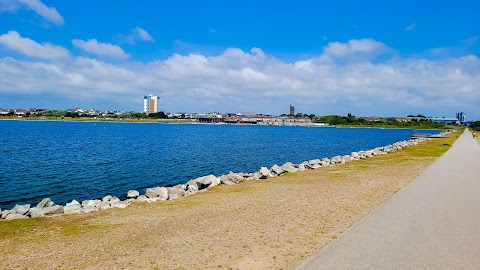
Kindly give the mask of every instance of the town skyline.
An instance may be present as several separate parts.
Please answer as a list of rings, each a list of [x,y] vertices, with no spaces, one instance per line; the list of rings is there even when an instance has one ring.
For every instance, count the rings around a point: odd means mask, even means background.
[[[414,111],[424,115],[453,115],[459,111],[468,111],[470,119],[480,119],[480,77],[480,28],[480,20],[475,11],[480,9],[480,3],[465,0],[441,2],[432,8],[431,4],[408,1],[401,4],[389,3],[345,1],[337,3],[324,3],[317,1],[283,1],[274,6],[247,0],[241,3],[227,3],[211,0],[201,2],[189,1],[180,3],[158,2],[118,3],[113,10],[110,3],[98,3],[92,0],[62,2],[50,0],[5,0],[0,3],[0,107],[62,107],[103,108],[107,110],[138,111],[138,98],[146,94],[158,94],[163,111],[255,111],[275,115],[283,113],[283,104],[293,103],[298,108],[319,115],[333,114],[342,115],[352,112],[359,115],[407,115]]]

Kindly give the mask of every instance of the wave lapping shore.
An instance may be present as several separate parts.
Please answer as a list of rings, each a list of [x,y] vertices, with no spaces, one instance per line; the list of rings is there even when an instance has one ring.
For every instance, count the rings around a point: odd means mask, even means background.
[[[294,173],[300,171],[311,170],[329,166],[338,166],[353,161],[390,153],[412,145],[415,145],[432,139],[428,138],[420,138],[397,142],[386,146],[364,151],[353,152],[349,155],[339,156],[335,156],[331,158],[315,159],[296,164],[288,162],[280,166],[274,165],[269,169],[263,166],[259,171],[252,173],[231,173],[217,177],[213,175],[204,176],[191,180],[184,184],[177,185],[172,187],[159,187],[147,188],[144,195],[140,195],[140,192],[131,189],[127,192],[125,200],[121,200],[117,197],[108,195],[101,199],[85,200],[81,202],[73,200],[65,205],[57,205],[48,198],[44,199],[33,208],[30,204],[22,205],[17,205],[11,210],[0,210],[0,218],[5,220],[36,218],[49,215],[72,214],[79,214],[86,213],[114,208],[124,208],[135,202],[154,202],[172,200],[202,192],[221,184],[226,185],[235,185],[245,180],[262,180],[276,177],[288,173]],[[451,133],[449,130],[442,134],[445,135]]]

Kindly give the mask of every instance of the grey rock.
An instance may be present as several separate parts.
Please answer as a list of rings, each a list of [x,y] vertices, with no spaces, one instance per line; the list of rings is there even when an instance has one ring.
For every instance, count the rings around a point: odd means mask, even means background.
[[[83,207],[82,208],[83,213],[87,213],[97,211],[99,210],[94,206],[88,205]]]
[[[187,185],[196,185],[199,190],[210,188],[219,184],[220,184],[220,179],[219,179],[213,175],[208,175],[206,176],[200,177],[195,179],[188,182]]]
[[[197,187],[197,189],[201,187],[202,183],[201,185],[201,182],[197,182],[196,179],[193,179],[191,180],[186,183],[187,187],[189,186],[193,186]]]
[[[309,160],[308,163],[309,165],[320,164],[321,164],[321,160],[319,159],[315,159],[313,160]]]
[[[138,191],[134,190],[129,190],[127,193],[127,198],[136,198],[141,194]]]
[[[113,197],[110,195],[108,195],[102,198],[103,203],[104,202],[109,202]]]
[[[265,179],[273,177],[273,176],[268,168],[264,167],[261,167],[258,173],[259,175],[259,179]]]
[[[42,208],[33,207],[35,208],[31,208],[29,212],[29,216],[32,218],[41,217],[45,215],[45,213]]]
[[[77,201],[76,200],[72,200],[72,202],[66,204],[66,206],[79,205],[81,204]]]
[[[56,205],[57,206],[51,206],[40,208],[34,207],[36,208],[31,208],[29,212],[29,216],[33,218],[35,217],[39,217],[47,215],[60,214],[64,213],[64,208],[65,207]]]
[[[219,179],[221,184],[224,184],[225,181],[230,181],[227,175],[222,175],[217,178]]]
[[[242,174],[230,172],[227,176],[229,180],[230,181],[234,183],[238,183],[244,180],[244,176]]]
[[[7,220],[24,219],[28,219],[28,216],[22,214],[16,213],[11,213],[7,215],[5,219]]]
[[[281,167],[276,164],[272,166],[270,170],[272,172],[276,174],[276,175],[280,175],[284,173],[285,172]]]
[[[11,210],[6,210],[2,211],[2,212],[0,216],[1,219],[5,219],[7,215],[11,213]]]
[[[346,156],[342,156],[342,163],[347,163],[351,161],[352,161],[352,157],[349,155],[344,155]]]
[[[137,197],[136,200],[138,202],[144,202],[148,201],[148,197],[145,196],[145,195],[141,195]]]
[[[194,194],[198,192],[199,189],[198,188],[196,185],[188,185],[187,188],[185,195],[185,196],[189,196]]]
[[[304,171],[308,169],[309,169],[308,164],[309,163],[304,162],[298,165],[298,170],[300,171]]]
[[[176,194],[180,197],[184,196],[186,191],[186,186],[187,185],[181,184],[174,187],[178,190],[176,190]]]
[[[51,206],[48,204],[52,203],[51,199],[49,198],[44,198],[42,201],[37,204],[36,208],[41,209],[41,208]]]
[[[118,197],[114,196],[112,196],[112,198],[108,201],[110,204],[120,202],[120,199]]]
[[[253,178],[252,176],[253,180],[258,180],[267,179],[262,177],[264,176],[258,172],[256,172],[255,174],[254,172]]]
[[[178,195],[175,193],[171,193],[173,194],[169,194],[168,200],[173,200],[178,199]]]
[[[284,170],[284,171],[289,173],[293,173],[298,171],[298,169],[294,167],[292,163],[286,163],[280,167]]]
[[[125,208],[131,204],[131,201],[127,200],[123,201],[121,201],[111,205],[114,207],[117,208]]]
[[[88,207],[94,207],[96,206],[96,202],[93,200],[83,200],[81,204],[83,208]]]
[[[30,210],[30,206],[32,205],[28,204],[24,205],[19,205],[17,204],[11,211],[12,213],[21,214],[19,215],[24,215]]]
[[[67,204],[67,205],[63,207],[64,213],[65,214],[78,214],[82,213],[82,206],[77,202],[78,203],[73,203]]]
[[[109,202],[105,202],[103,201],[98,205],[98,209],[100,210],[104,210],[112,208],[112,207]]]
[[[64,207],[59,205],[55,205],[53,206],[45,207],[41,210],[43,210],[45,215],[59,214],[63,214],[64,212]]]
[[[321,164],[323,167],[328,166],[331,164],[330,159],[326,158],[323,158],[322,160],[322,164]]]
[[[161,200],[167,200],[168,198],[168,190],[164,187],[155,187],[153,188],[147,188],[146,191],[145,195],[149,198],[158,198]]]

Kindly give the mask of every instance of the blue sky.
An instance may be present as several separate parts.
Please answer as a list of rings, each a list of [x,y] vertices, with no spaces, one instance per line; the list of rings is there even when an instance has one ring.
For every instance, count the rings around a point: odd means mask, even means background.
[[[479,58],[480,48],[480,2],[476,1],[350,1],[236,1],[179,1],[1,0],[0,5],[0,107],[43,107],[61,109],[76,107],[138,111],[142,109],[142,95],[159,94],[161,109],[168,112],[205,112],[214,111],[231,112],[286,113],[291,102],[300,112],[317,114],[394,115],[420,114],[453,117],[457,111],[464,110],[470,119],[480,119],[480,62]]]

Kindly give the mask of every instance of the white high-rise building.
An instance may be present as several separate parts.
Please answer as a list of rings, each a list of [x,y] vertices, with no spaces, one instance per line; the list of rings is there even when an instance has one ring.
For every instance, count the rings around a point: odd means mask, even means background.
[[[148,96],[144,96],[144,112],[147,114],[153,113],[157,113],[158,111],[158,106],[159,96],[149,95]]]

